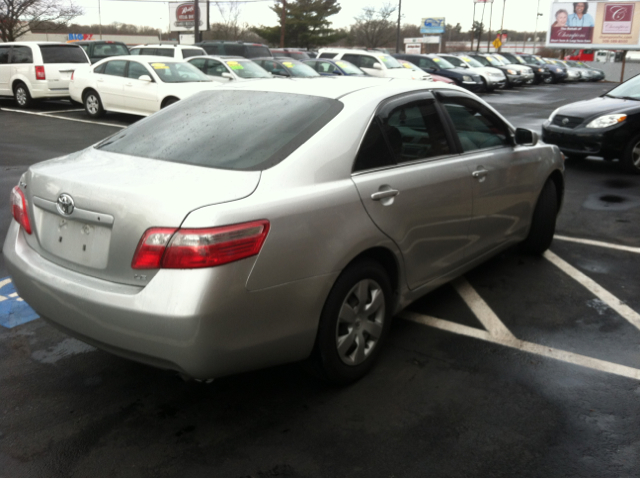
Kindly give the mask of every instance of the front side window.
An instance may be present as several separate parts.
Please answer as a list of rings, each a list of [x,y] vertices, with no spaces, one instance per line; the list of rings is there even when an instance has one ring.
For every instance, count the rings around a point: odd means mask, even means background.
[[[207,63],[205,73],[210,76],[214,76],[221,77],[223,73],[228,72],[227,70],[221,62],[214,60],[208,60]]]
[[[105,76],[106,75],[119,76],[124,77],[126,64],[128,62],[124,60],[114,60],[106,63],[104,71]]]
[[[194,58],[196,59],[189,60],[189,63],[193,65],[201,71],[205,72],[205,67],[206,59],[204,58]]]
[[[14,46],[11,56],[11,63],[18,64],[26,64],[33,63],[33,56],[31,48],[26,46]]]
[[[361,59],[365,58],[359,55],[351,54],[346,54],[342,56],[342,59],[351,63],[359,67],[365,67],[364,64],[361,64]]]
[[[151,77],[151,75],[143,64],[136,62],[132,61],[129,63],[128,74],[127,73],[128,78],[137,79],[141,76],[146,75]]]
[[[511,136],[508,126],[496,115],[483,105],[468,97],[439,94],[440,101],[444,106],[449,115],[459,139],[464,152],[473,151],[488,148],[511,146]]]

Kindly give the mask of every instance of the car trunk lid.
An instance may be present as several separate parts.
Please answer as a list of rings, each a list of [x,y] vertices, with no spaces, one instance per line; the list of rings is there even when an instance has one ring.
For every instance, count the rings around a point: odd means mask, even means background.
[[[31,247],[49,260],[71,270],[114,282],[142,285],[151,279],[155,271],[134,271],[131,267],[132,257],[145,230],[152,227],[178,228],[189,212],[204,206],[234,201],[252,194],[259,182],[260,172],[232,171],[182,164],[112,153],[90,148],[78,153],[32,166],[25,177],[26,193],[34,231],[27,239]]]

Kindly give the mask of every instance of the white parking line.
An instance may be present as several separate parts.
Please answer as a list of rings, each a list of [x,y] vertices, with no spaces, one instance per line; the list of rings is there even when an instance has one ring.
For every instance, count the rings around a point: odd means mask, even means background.
[[[516,339],[511,339],[496,337],[485,331],[444,320],[404,310],[398,317],[414,322],[450,332],[487,341],[493,343],[576,365],[633,379],[640,380],[640,370],[626,366],[574,353]]]
[[[62,110],[52,111],[40,112],[43,114],[61,113],[73,112],[77,112],[86,111],[83,109],[75,109],[71,110]]]
[[[506,339],[516,339],[513,335],[501,321],[489,306],[472,287],[464,277],[460,277],[452,283],[453,286],[464,301],[491,335],[492,337]]]
[[[3,280],[0,280],[0,289],[7,284],[11,282],[11,278],[7,278]],[[8,299],[8,298],[1,295],[0,296],[0,302],[2,302]]]
[[[559,235],[555,235],[554,238],[562,241],[573,242],[587,245],[596,246],[612,249],[630,252],[633,253],[640,254],[640,248],[636,247],[632,247],[626,246],[603,242],[592,240],[576,238]]]
[[[640,315],[628,306],[621,300],[599,285],[580,271],[548,250],[544,253],[544,257],[591,292],[637,328],[640,329]]]
[[[0,108],[1,111],[5,111],[17,113],[28,114],[38,116],[60,119],[65,120],[105,126],[113,127],[123,129],[127,127],[127,126],[106,123],[93,121],[62,117],[41,112],[29,112],[21,110],[10,109],[4,108]]]

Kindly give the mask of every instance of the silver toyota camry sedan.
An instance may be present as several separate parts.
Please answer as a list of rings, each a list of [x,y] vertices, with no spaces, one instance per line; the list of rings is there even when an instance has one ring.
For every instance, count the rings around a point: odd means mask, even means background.
[[[7,266],[22,297],[47,321],[71,335],[118,355],[202,380],[307,358],[322,377],[334,383],[346,384],[364,376],[379,355],[394,314],[419,297],[517,242],[529,253],[541,254],[551,243],[563,194],[563,157],[557,147],[539,143],[535,132],[516,128],[474,94],[444,84],[370,78],[321,78],[313,80],[268,80],[226,86],[188,98],[84,150],[30,167],[11,194],[13,220],[3,247]]]

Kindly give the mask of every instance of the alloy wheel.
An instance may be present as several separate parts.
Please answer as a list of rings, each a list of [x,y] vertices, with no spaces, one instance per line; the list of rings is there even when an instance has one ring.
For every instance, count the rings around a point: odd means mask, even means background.
[[[350,366],[355,366],[364,362],[371,354],[381,337],[385,315],[385,297],[381,286],[375,281],[371,279],[362,279],[348,293],[340,309],[338,320],[336,326],[336,342],[338,354],[342,362]]]
[[[640,141],[639,141],[632,147],[631,154],[631,160],[632,164],[636,169],[640,170]]]
[[[16,100],[19,106],[24,106],[28,103],[27,97],[27,93],[24,87],[18,87],[16,90]]]
[[[99,111],[100,106],[98,98],[95,95],[91,94],[87,96],[86,101],[86,107],[88,112],[92,115],[96,115]]]

